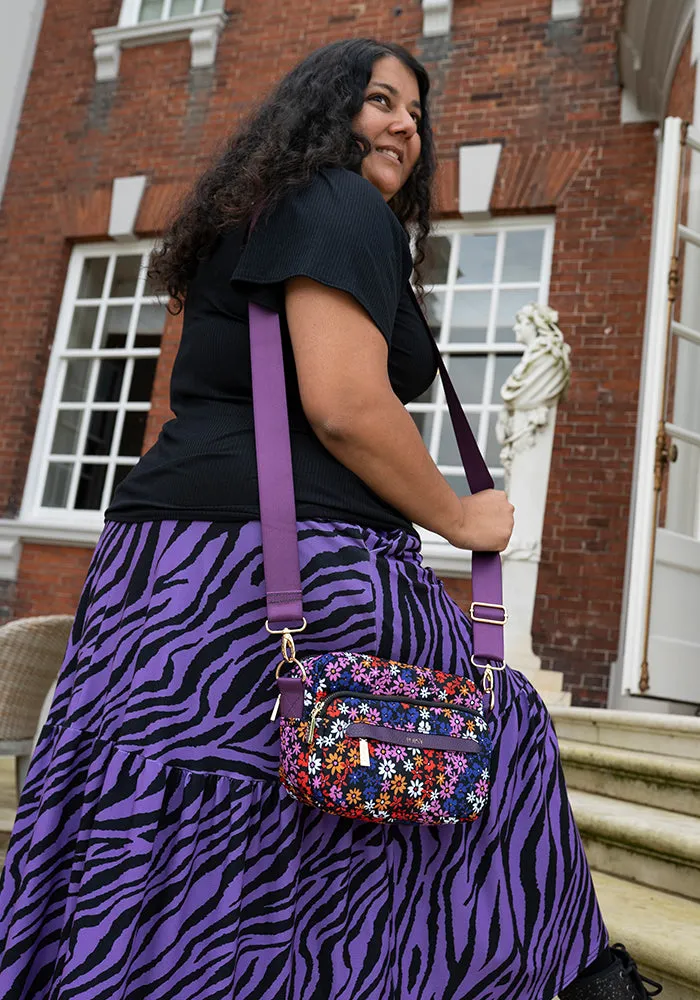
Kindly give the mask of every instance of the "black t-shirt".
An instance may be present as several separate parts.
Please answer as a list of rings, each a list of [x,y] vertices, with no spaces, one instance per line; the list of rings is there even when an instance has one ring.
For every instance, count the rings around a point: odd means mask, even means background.
[[[375,527],[413,530],[409,521],[327,451],[313,432],[303,412],[284,308],[284,281],[300,275],[348,292],[361,304],[389,343],[388,374],[394,391],[404,404],[420,396],[434,380],[436,368],[425,325],[408,288],[412,265],[407,235],[379,192],[362,176],[341,168],[322,169],[307,187],[287,194],[268,217],[259,221],[245,245],[243,226],[221,237],[208,260],[202,261],[187,291],[182,336],[171,379],[171,408],[176,417],[165,424],[158,439],[118,487],[105,517],[112,520],[133,521],[174,518],[236,522],[259,519],[247,308],[249,299],[280,312],[290,424],[297,517],[338,520]]]

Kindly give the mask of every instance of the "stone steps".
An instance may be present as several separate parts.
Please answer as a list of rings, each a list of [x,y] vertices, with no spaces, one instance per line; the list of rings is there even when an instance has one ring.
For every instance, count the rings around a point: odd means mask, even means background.
[[[684,758],[691,761],[700,761],[700,718],[695,717],[639,712],[616,711],[604,709],[574,708],[563,708],[554,706],[550,711],[559,740],[568,740],[645,753]]]
[[[523,668],[518,670],[527,678],[540,695],[548,709],[559,707],[566,707],[571,705],[571,693],[563,690],[563,682],[564,676],[562,672],[548,670]]]
[[[597,894],[610,936],[611,943],[622,942],[637,962],[641,972],[664,985],[663,1000],[700,1000],[700,903],[633,883],[610,875],[594,871],[593,878]]]
[[[641,971],[664,986],[663,1000],[700,1000],[700,718],[652,713],[552,707],[550,711],[558,736],[570,800],[593,873],[594,882],[612,942],[622,941],[640,966]]]
[[[673,756],[618,748],[560,738],[559,744],[566,780],[569,788],[693,816],[700,817],[700,760],[690,760]]]
[[[608,874],[700,901],[700,818],[684,815],[577,790],[569,789],[569,798],[591,867]]]

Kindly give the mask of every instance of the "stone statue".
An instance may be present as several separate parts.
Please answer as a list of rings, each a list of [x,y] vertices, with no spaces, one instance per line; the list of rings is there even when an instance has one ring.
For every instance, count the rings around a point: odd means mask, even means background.
[[[565,342],[558,324],[558,313],[546,306],[531,304],[519,309],[513,329],[518,342],[525,345],[524,354],[501,389],[501,396],[505,405],[499,414],[496,430],[497,437],[502,446],[501,459],[508,478],[511,468],[514,454],[532,447],[539,431],[548,425],[550,411],[564,394],[570,379],[570,347]]]

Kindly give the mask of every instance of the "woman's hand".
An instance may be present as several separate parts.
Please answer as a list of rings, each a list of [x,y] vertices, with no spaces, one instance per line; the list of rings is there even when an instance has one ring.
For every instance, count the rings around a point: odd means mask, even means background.
[[[512,534],[514,523],[514,506],[509,502],[505,492],[498,490],[488,489],[469,496],[461,497],[462,519],[452,535],[448,540],[458,548],[476,551],[490,551],[501,552],[506,548]]]

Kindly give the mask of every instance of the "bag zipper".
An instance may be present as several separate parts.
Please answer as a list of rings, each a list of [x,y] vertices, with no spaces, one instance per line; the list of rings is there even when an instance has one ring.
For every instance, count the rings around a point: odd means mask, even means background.
[[[364,701],[388,701],[427,707],[437,707],[460,711],[472,718],[478,718],[478,713],[472,712],[467,708],[440,701],[403,697],[399,695],[385,695],[371,694],[355,691],[339,691],[327,696],[313,708],[310,718],[308,738],[308,744],[312,741],[319,714],[330,702],[338,698],[347,697],[357,698]]]

